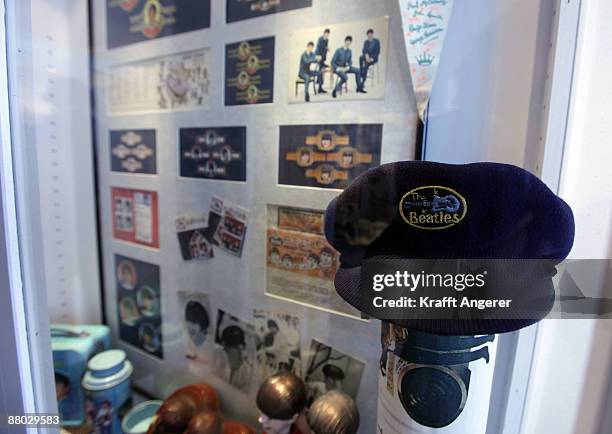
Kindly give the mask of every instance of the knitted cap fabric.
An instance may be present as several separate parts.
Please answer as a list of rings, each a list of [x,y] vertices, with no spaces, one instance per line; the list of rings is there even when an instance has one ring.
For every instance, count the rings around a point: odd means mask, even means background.
[[[325,218],[325,236],[332,246],[340,252],[340,266],[335,279],[336,291],[350,304],[361,311],[360,282],[362,262],[370,258],[463,259],[546,259],[555,264],[566,258],[572,246],[574,237],[574,221],[571,209],[538,178],[524,169],[512,165],[495,163],[479,163],[456,165],[419,161],[407,161],[383,165],[368,171],[359,177],[327,206]],[[489,334],[515,330],[536,322],[540,318],[501,322],[463,323],[459,321],[420,321],[407,318],[401,321],[392,321],[402,326],[432,333],[447,334]],[[554,292],[551,285],[541,296],[554,298]]]

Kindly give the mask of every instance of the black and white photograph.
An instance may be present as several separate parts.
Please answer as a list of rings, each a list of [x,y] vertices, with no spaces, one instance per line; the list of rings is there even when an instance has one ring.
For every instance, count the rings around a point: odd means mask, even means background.
[[[253,375],[256,344],[256,334],[253,325],[246,322],[231,314],[219,309],[217,313],[215,340],[215,346],[212,353],[212,370],[215,375],[237,389],[246,393],[250,391]]]
[[[157,174],[156,135],[156,130],[152,129],[144,129],[142,130],[110,130],[110,144],[111,170],[114,172],[120,172],[134,174]]]
[[[185,352],[185,358],[191,362],[196,363],[209,364],[211,361],[211,353],[214,348],[214,323],[208,294],[194,291],[178,291],[179,313],[182,320],[183,328],[183,337]]]
[[[291,33],[288,54],[288,71],[287,85],[289,102],[299,103],[340,101],[384,98],[389,32],[388,17],[380,17],[367,20],[327,25],[297,30]]]
[[[365,364],[355,358],[317,340],[313,339],[311,344],[307,367],[304,376],[310,402],[325,393],[334,390],[338,390],[344,392],[356,400]]]
[[[299,318],[293,315],[268,311],[260,309],[254,309],[254,325],[259,338],[259,347],[256,354],[256,369],[261,381],[281,371],[287,371],[301,377],[300,323]]]

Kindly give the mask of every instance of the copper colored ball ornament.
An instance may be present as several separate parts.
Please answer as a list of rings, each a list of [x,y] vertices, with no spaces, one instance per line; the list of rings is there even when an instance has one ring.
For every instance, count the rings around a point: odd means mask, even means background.
[[[197,384],[184,387],[177,390],[165,400],[163,405],[159,409],[156,414],[156,419],[149,429],[148,434],[159,434],[184,432],[187,428],[192,418],[198,413],[208,411],[219,413],[220,406],[218,394],[215,389],[206,384]]]
[[[208,410],[203,412],[198,413],[191,418],[185,434],[223,434],[223,422],[220,414],[215,411]]]

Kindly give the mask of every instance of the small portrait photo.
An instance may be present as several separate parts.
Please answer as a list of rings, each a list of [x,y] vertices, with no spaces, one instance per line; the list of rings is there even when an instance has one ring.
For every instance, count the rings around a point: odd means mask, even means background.
[[[241,61],[245,61],[251,54],[251,47],[249,43],[250,42],[244,41],[239,44],[238,49],[238,57]]]
[[[342,153],[341,162],[340,160],[340,165],[342,168],[349,169],[353,167],[354,165],[354,151],[351,149],[345,149]]]
[[[338,390],[344,392],[356,400],[364,369],[365,363],[358,360],[325,344],[313,339],[311,345],[306,371],[304,376],[310,403],[324,393],[334,390]]]
[[[299,158],[298,165],[302,167],[307,167],[311,165],[312,163],[312,156],[311,158],[312,151],[306,148],[303,148],[299,150]]]
[[[247,66],[246,70],[249,74],[253,74],[257,72],[258,67],[259,63],[259,60],[257,56],[252,55],[248,58],[247,62]]]
[[[162,14],[160,8],[159,2],[155,0],[149,0],[145,6],[146,12],[144,19],[146,26],[154,28],[158,27],[163,24],[162,18]]]
[[[222,310],[218,310],[217,317],[217,324],[215,336],[215,347],[213,353],[213,371],[215,375],[241,391],[248,393],[251,387],[254,365],[254,359],[256,343],[255,331],[253,325],[249,324],[233,315],[229,314]]]
[[[119,198],[115,198],[114,202],[115,206],[115,212],[118,213],[123,213],[123,199],[118,197]]]
[[[232,150],[229,146],[225,146],[221,148],[220,153],[220,158],[223,163],[227,164],[231,162],[232,160]]]
[[[297,376],[301,376],[300,322],[298,317],[288,314],[271,312],[264,310],[254,309],[254,324],[258,339],[258,346],[256,356],[256,364],[261,381],[283,370],[291,372]]]
[[[159,293],[149,286],[142,286],[137,292],[136,297],[137,303],[139,308],[144,315],[149,317],[154,316],[158,316],[160,313],[160,304]]]
[[[119,305],[119,315],[121,320],[125,325],[129,326],[133,326],[139,321],[141,316],[136,303],[134,299],[130,296],[125,296],[120,300]]]
[[[250,77],[247,71],[242,71],[238,74],[237,81],[237,88],[241,90],[247,89],[249,87],[250,83]]]
[[[213,130],[208,130],[205,134],[205,142],[206,146],[211,147],[215,146],[217,143],[217,135],[215,131]]]
[[[214,343],[214,324],[209,303],[209,296],[203,293],[188,291],[178,291],[179,306],[181,307],[181,315],[184,329],[185,357],[190,360],[200,361],[205,362],[207,349],[212,350]]]
[[[334,145],[333,138],[332,134],[326,133],[321,135],[321,139],[320,146],[321,150],[326,151],[333,149]]]
[[[138,330],[138,334],[141,345],[146,351],[153,353],[157,352],[159,349],[161,340],[158,331],[154,325],[146,322],[141,324]]]

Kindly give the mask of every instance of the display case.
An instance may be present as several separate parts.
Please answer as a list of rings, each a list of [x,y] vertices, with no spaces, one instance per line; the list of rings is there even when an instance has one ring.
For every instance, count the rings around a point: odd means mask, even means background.
[[[17,197],[26,284],[45,290],[36,297],[51,323],[104,324],[110,328],[111,346],[124,351],[133,368],[132,387],[139,396],[163,400],[185,386],[204,382],[217,391],[223,417],[261,429],[258,392],[266,379],[281,372],[299,376],[306,390],[305,408],[331,390],[343,391],[355,404],[359,414],[359,433],[511,433],[514,416],[522,414],[537,326],[494,337],[474,336],[481,356],[440,370],[454,383],[430,384],[425,394],[445,396],[449,414],[436,420],[408,411],[400,380],[411,368],[385,346],[404,331],[362,313],[338,294],[333,281],[342,259],[326,234],[326,208],[346,188],[383,164],[419,160],[458,164],[488,161],[512,164],[532,172],[557,193],[569,99],[578,12],[574,4],[545,0],[439,0],[111,0],[84,2],[31,2],[12,6],[13,47],[28,47],[28,57],[13,59],[14,87],[23,97],[13,128]],[[49,384],[39,383],[41,401],[49,394]],[[358,236],[367,236],[377,228],[366,224]],[[41,369],[52,365],[41,350]],[[37,320],[42,331],[49,327],[45,319]]]

